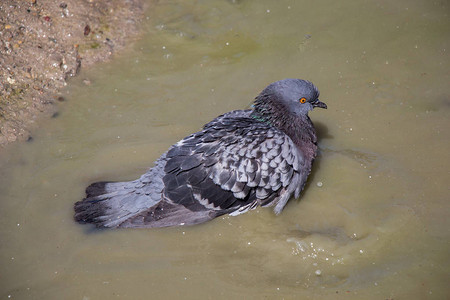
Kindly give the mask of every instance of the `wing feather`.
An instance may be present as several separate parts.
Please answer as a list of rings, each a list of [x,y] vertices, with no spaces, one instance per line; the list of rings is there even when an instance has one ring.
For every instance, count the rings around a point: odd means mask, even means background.
[[[248,112],[244,111],[240,113],[230,113],[217,118],[206,125],[202,131],[191,135],[174,145],[167,154],[167,162],[164,169],[167,174],[163,178],[165,187],[164,194],[168,201],[183,205],[190,210],[198,210],[202,208],[206,210],[226,210],[230,212],[245,207],[239,211],[251,209],[259,205],[268,205],[275,204],[281,197],[289,199],[290,195],[297,191],[297,187],[288,188],[294,180],[296,185],[303,184],[308,174],[301,174],[297,171],[302,169],[300,165],[304,160],[303,155],[288,136],[276,128],[248,117]],[[283,195],[288,191],[289,195]]]

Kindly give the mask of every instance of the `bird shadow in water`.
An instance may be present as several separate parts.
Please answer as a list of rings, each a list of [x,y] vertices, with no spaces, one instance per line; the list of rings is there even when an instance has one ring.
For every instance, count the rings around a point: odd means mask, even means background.
[[[83,226],[83,232],[88,235],[100,234],[101,233],[110,230],[110,228],[106,228],[98,227],[92,224],[76,224],[79,226]]]
[[[316,130],[316,134],[318,139],[319,144],[322,139],[332,139],[335,137],[331,135],[330,136],[328,129],[328,128],[324,123],[318,122],[314,122],[314,126]]]

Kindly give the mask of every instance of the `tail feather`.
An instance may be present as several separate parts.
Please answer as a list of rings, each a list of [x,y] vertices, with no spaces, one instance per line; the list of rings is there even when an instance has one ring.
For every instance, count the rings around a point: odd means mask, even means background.
[[[101,182],[97,182],[90,185],[86,188],[86,198],[98,196],[104,194],[106,189],[106,185],[110,183],[111,182],[107,182],[103,181]]]
[[[82,223],[90,223],[94,224],[98,227],[117,227],[131,217],[147,209],[151,205],[157,204],[148,201],[148,197],[136,194],[134,187],[133,182],[96,182],[87,187],[86,192],[86,198],[81,201],[75,203],[74,207],[75,213],[74,217],[77,222]]]
[[[230,211],[216,211],[207,209],[203,210],[195,211],[190,210],[180,204],[172,203],[162,198],[159,191],[159,198],[153,197],[140,192],[135,189],[137,181],[133,182],[97,182],[90,185],[86,190],[86,198],[81,201],[75,203],[74,207],[75,213],[74,217],[77,222],[82,223],[89,223],[93,224],[97,227],[144,227],[149,228],[199,224],[212,219]]]
[[[90,201],[88,200],[84,200],[75,203],[74,207],[75,211],[75,215],[74,217],[77,222],[82,223],[92,223],[100,225],[96,220],[100,219],[104,214],[102,206],[99,204],[100,200],[94,200]]]
[[[91,223],[98,227],[161,227],[198,224],[212,219],[222,214],[232,212],[228,210],[216,210],[201,206],[197,205],[195,209],[189,208],[165,198],[163,191],[165,187],[163,182],[163,178],[165,162],[165,154],[156,162],[156,166],[136,180],[127,182],[97,182],[90,185],[86,188],[86,198],[81,201],[75,203],[74,208],[75,212],[74,219],[80,223]]]
[[[92,184],[86,188],[86,198],[81,201],[75,203],[74,207],[75,213],[74,217],[77,222],[82,223],[89,223],[93,224],[97,227],[144,227],[148,228],[155,227],[162,227],[199,224],[212,219],[226,212],[227,211],[217,211],[206,209],[205,210],[193,211],[180,204],[169,202],[161,197],[161,191],[155,190],[149,195],[139,188],[141,182],[137,180],[129,182],[97,182]]]
[[[163,196],[163,191],[165,187],[163,180],[166,161],[166,154],[164,154],[156,162],[154,167],[144,174],[137,180],[126,182],[97,182],[90,185],[86,188],[86,198],[81,201],[75,203],[74,208],[75,212],[74,219],[80,223],[91,223],[98,227],[161,227],[198,224],[212,219],[222,214],[230,212],[225,210],[213,210],[206,207],[200,210],[198,204],[195,209],[191,209],[187,208],[181,204],[177,204]]]

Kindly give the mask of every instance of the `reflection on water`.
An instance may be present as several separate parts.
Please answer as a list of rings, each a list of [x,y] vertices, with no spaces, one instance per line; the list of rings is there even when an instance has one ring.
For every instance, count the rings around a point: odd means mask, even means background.
[[[281,298],[376,299],[444,299],[449,297],[448,281],[450,224],[448,220],[449,116],[449,35],[448,3],[423,1],[324,1],[215,1],[186,2],[180,1],[160,1],[149,9],[145,37],[130,51],[112,63],[82,74],[65,93],[68,102],[61,104],[59,116],[44,123],[31,142],[14,145],[0,154],[0,297],[22,299],[102,299],[116,297],[128,299]],[[321,99],[328,104],[329,110],[310,113],[320,136],[320,153],[301,200],[292,200],[278,218],[268,209],[260,209],[238,217],[222,217],[201,226],[148,230],[97,230],[73,223],[73,203],[82,198],[85,187],[91,182],[101,180],[130,180],[138,177],[171,145],[221,113],[246,107],[267,83],[287,77],[311,79],[321,90]],[[82,82],[89,78],[90,86]]]

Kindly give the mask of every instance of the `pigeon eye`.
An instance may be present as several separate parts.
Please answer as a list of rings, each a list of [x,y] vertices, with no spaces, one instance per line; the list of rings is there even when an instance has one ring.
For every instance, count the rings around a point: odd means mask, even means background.
[[[306,98],[302,97],[304,98],[302,98],[298,101],[300,101],[300,103],[305,103],[307,101]]]

